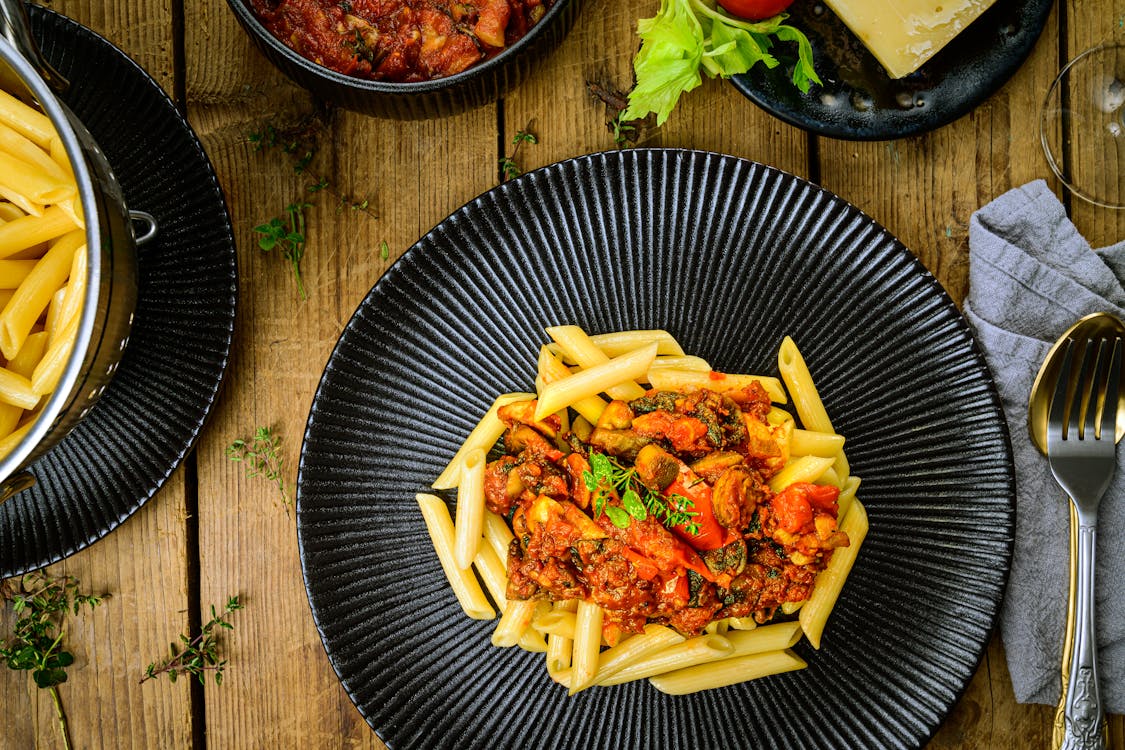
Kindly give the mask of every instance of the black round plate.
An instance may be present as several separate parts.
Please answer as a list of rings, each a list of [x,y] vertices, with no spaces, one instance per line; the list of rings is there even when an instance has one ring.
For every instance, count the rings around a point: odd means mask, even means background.
[[[858,210],[817,187],[769,167],[717,154],[670,150],[631,150],[579,157],[526,175],[472,200],[430,232],[379,280],[345,329],[327,366],[309,416],[298,480],[299,546],[312,610],[331,661],[362,714],[391,748],[480,747],[682,748],[757,747],[877,748],[918,745],[930,737],[971,678],[993,627],[1009,568],[1014,512],[1014,477],[1006,427],[991,377],[955,304],[908,250]],[[493,623],[465,619],[441,571],[413,496],[436,477],[497,393],[530,389],[544,325],[576,323],[591,331],[665,327],[719,370],[775,372],[777,346],[790,333],[802,349],[862,482],[860,493],[872,527],[818,652],[802,646],[808,669],[687,697],[664,696],[645,683],[585,691],[572,699],[546,676],[540,655],[488,645]]]
[[[1029,55],[1049,16],[1053,0],[1000,0],[916,72],[901,79],[891,79],[881,65],[841,21],[820,2],[796,2],[786,11],[792,15],[788,22],[804,31],[813,45],[815,66],[824,84],[802,94],[791,82],[791,66],[781,65],[769,71],[759,64],[747,74],[732,77],[734,87],[768,112],[793,125],[830,137],[852,140],[886,140],[921,134],[956,120],[984,101],[1007,81]]]
[[[97,405],[72,433],[30,468],[38,483],[0,505],[0,577],[11,576],[52,563],[98,540],[121,523],[157,491],[186,455],[214,401],[228,359],[236,302],[235,250],[229,216],[209,161],[193,132],[158,85],[126,55],[97,34],[56,13],[30,5],[32,29],[46,57],[71,83],[62,99],[84,123],[107,156],[130,207],[154,214],[160,226],[157,238],[139,250],[139,296],[130,341],[113,381]]]

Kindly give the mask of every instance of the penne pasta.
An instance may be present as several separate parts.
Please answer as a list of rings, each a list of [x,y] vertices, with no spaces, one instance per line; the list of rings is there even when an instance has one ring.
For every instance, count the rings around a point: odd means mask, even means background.
[[[38,405],[39,397],[33,389],[31,380],[6,368],[0,368],[0,401],[28,410],[33,409]]]
[[[779,380],[773,377],[741,374],[734,374],[665,368],[649,369],[646,380],[656,390],[708,389],[723,393],[741,390],[756,381],[763,388],[773,402],[784,404],[788,400]]]
[[[665,694],[681,695],[735,684],[762,677],[805,668],[807,663],[790,650],[754,654],[702,664],[649,678],[651,685]]]
[[[48,206],[40,216],[28,215],[14,219],[0,226],[0,258],[7,258],[28,247],[54,240],[79,228],[68,214],[56,206]]]
[[[539,382],[537,386],[537,392],[541,393],[547,384],[568,378],[572,375],[571,371],[545,347],[541,347],[538,363]],[[604,410],[606,403],[600,396],[592,395],[586,398],[580,399],[570,405],[577,413],[589,423],[596,423]]]
[[[818,574],[812,593],[799,614],[799,622],[812,647],[819,649],[824,629],[829,615],[834,607],[868,530],[868,518],[863,505],[856,499],[851,502],[849,512],[840,525],[840,530],[848,534],[850,545],[835,551],[826,568]]]
[[[506,591],[507,585],[507,573],[503,562],[489,545],[481,544],[473,561],[473,566],[492,598],[498,610],[503,611],[507,605]]]
[[[573,640],[572,662],[569,689],[571,695],[589,686],[597,673],[601,643],[603,612],[597,604],[583,600],[578,603],[576,613],[575,634]]]
[[[483,523],[483,516],[485,508],[484,487],[485,451],[479,448],[474,448],[466,453],[463,460],[458,488],[457,498],[455,532],[455,560],[462,569],[469,568],[477,554],[482,541]]]
[[[603,353],[612,358],[656,342],[658,356],[684,356],[684,351],[677,341],[669,332],[662,330],[629,330],[589,335],[590,339]],[[548,344],[553,354],[560,355],[561,351],[557,344]],[[568,364],[575,364],[573,360]]]
[[[554,412],[567,407],[583,399],[599,394],[614,385],[641,377],[647,372],[656,354],[657,345],[653,343],[560,380],[547,384],[540,395],[534,419],[539,420]]]
[[[570,635],[555,633],[547,633],[547,642],[546,663],[548,674],[553,677],[565,670],[570,671],[573,646],[573,629]],[[574,614],[577,609],[578,600],[568,600],[555,602],[552,611],[548,614]],[[569,675],[567,681],[569,686]],[[540,620],[545,619],[544,615]]]
[[[666,369],[708,372],[712,371],[711,365],[704,359],[700,357],[687,355],[679,356],[661,356],[658,354],[650,367],[650,372],[654,369]]]
[[[691,638],[624,667],[611,676],[599,681],[598,685],[614,685],[638,680],[717,660],[730,655],[734,647],[725,636],[707,634]]]
[[[465,454],[476,447],[488,451],[504,432],[504,425],[497,416],[497,412],[500,407],[516,401],[533,399],[535,395],[524,393],[510,393],[499,396],[466,439],[464,443],[444,470],[431,486],[435,489],[450,489],[457,486]]]
[[[0,122],[36,144],[41,148],[49,150],[52,139],[57,139],[55,130],[48,117],[22,102],[12,95],[0,89]]]
[[[579,326],[549,326],[546,331],[556,343],[563,354],[583,369],[606,364],[611,359],[597,347]],[[604,389],[607,395],[612,399],[628,401],[642,397],[646,391],[631,380],[625,380],[620,383]]]
[[[573,610],[553,609],[532,623],[533,628],[547,635],[559,635],[573,640],[576,629],[576,616]]]
[[[0,350],[7,359],[14,357],[39,317],[45,310],[53,295],[63,284],[69,275],[74,254],[85,242],[85,233],[76,230],[55,241],[47,252],[18,287],[13,296],[0,313]]]
[[[789,463],[769,480],[769,487],[774,493],[779,492],[786,487],[797,482],[813,482],[821,476],[825,471],[833,466],[834,458],[824,458],[816,456],[801,456]]]
[[[489,603],[472,572],[459,568],[453,558],[454,532],[453,523],[444,501],[434,495],[419,493],[416,497],[432,542],[443,570],[458,601],[466,615],[473,619],[494,619],[495,612]]]
[[[834,433],[819,432],[803,429],[794,429],[792,435],[790,446],[791,455],[798,456],[810,455],[835,458],[844,448],[844,437]]]
[[[530,625],[535,614],[539,602],[535,600],[508,600],[507,604],[491,638],[492,645],[499,647],[510,647],[519,644],[521,638]]]
[[[685,638],[674,630],[665,626],[656,624],[647,624],[642,633],[630,637],[599,655],[599,662],[597,671],[592,682],[582,687],[571,685],[571,695],[591,685],[600,683],[611,678],[622,670],[670,647],[684,642]]]
[[[503,519],[499,516],[486,509],[483,515],[483,527],[485,540],[493,550],[499,559],[506,562],[508,555],[509,546],[514,537],[511,531]]]

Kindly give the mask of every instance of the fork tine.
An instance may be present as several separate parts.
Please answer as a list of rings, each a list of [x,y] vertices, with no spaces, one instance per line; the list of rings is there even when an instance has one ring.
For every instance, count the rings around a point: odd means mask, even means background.
[[[1108,431],[1109,440],[1116,441],[1116,425],[1118,406],[1119,389],[1122,361],[1122,342],[1120,338],[1114,338],[1106,386],[1099,433],[1099,439],[1104,439]]]
[[[1071,428],[1077,429],[1081,421],[1082,427],[1076,438],[1086,440],[1096,440],[1095,430],[1098,423],[1098,406],[1106,384],[1101,379],[1102,373],[1109,367],[1107,354],[1108,340],[1102,339],[1097,341],[1096,353],[1092,351],[1095,344],[1093,340],[1087,341],[1086,349],[1081,366],[1080,378],[1081,392],[1075,397],[1078,401],[1072,408]]]
[[[1067,390],[1068,384],[1071,379],[1070,372],[1071,372],[1074,343],[1073,339],[1068,339],[1064,345],[1063,359],[1060,366],[1054,391],[1050,404],[1048,418],[1048,445],[1062,440],[1066,414]]]

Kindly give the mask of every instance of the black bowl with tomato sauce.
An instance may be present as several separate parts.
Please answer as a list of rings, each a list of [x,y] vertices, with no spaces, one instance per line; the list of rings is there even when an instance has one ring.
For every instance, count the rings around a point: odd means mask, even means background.
[[[496,101],[501,95],[524,79],[538,62],[559,44],[572,27],[583,0],[554,0],[539,20],[529,27],[524,35],[499,51],[461,71],[445,76],[415,81],[387,81],[344,74],[306,58],[277,38],[254,11],[252,0],[227,0],[238,21],[269,60],[293,81],[318,97],[352,110],[371,115],[400,119],[422,119],[446,116]]]

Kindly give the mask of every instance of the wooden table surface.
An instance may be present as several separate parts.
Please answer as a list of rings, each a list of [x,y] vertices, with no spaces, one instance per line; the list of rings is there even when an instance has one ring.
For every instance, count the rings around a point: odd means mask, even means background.
[[[637,17],[653,14],[657,0],[589,0],[573,32],[533,77],[499,103],[446,119],[413,123],[379,120],[342,111],[325,112],[308,94],[292,85],[253,48],[223,0],[49,0],[48,5],[90,27],[123,49],[160,83],[188,116],[214,164],[231,212],[238,249],[240,300],[231,362],[218,402],[191,456],[159,493],[111,535],[50,569],[78,577],[89,590],[113,593],[104,605],[71,620],[68,640],[78,659],[61,689],[75,747],[382,748],[337,681],[314,626],[301,577],[295,527],[268,482],[249,478],[224,455],[228,444],[269,424],[283,437],[287,482],[294,484],[301,436],[320,373],[342,328],[372,284],[406,248],[449,213],[498,182],[498,158],[510,154],[512,136],[529,122],[540,143],[522,147],[517,159],[524,171],[579,154],[615,148],[606,108],[587,91],[587,81],[628,90]],[[818,182],[873,216],[912,249],[957,301],[963,299],[968,284],[968,224],[972,211],[1012,187],[1051,176],[1038,142],[1038,110],[1052,80],[1068,57],[1109,35],[1125,19],[1125,0],[1060,0],[1030,58],[1010,82],[969,115],[930,134],[893,142],[857,143],[812,137],[765,114],[727,85],[710,81],[685,98],[671,118],[646,144],[714,150],[754,159]],[[308,244],[303,270],[311,297],[300,303],[285,262],[258,250],[252,229],[301,195],[304,183],[283,155],[256,153],[247,136],[267,125],[291,126],[312,115],[324,122],[314,167],[341,192],[369,200],[370,214],[337,209],[334,197],[317,197],[308,213]],[[931,742],[930,748],[1046,748],[1053,708],[1015,703],[1001,642],[995,637],[968,689]],[[147,663],[163,655],[169,642],[234,592],[245,602],[224,642],[230,665],[223,685],[160,681],[137,684]],[[50,700],[22,673],[0,669],[1,747],[62,747]],[[1125,216],[1074,200],[1072,218],[1095,247],[1125,238]],[[1125,721],[1111,718],[1112,745],[1125,748]],[[0,635],[10,633],[11,617],[5,607]]]

